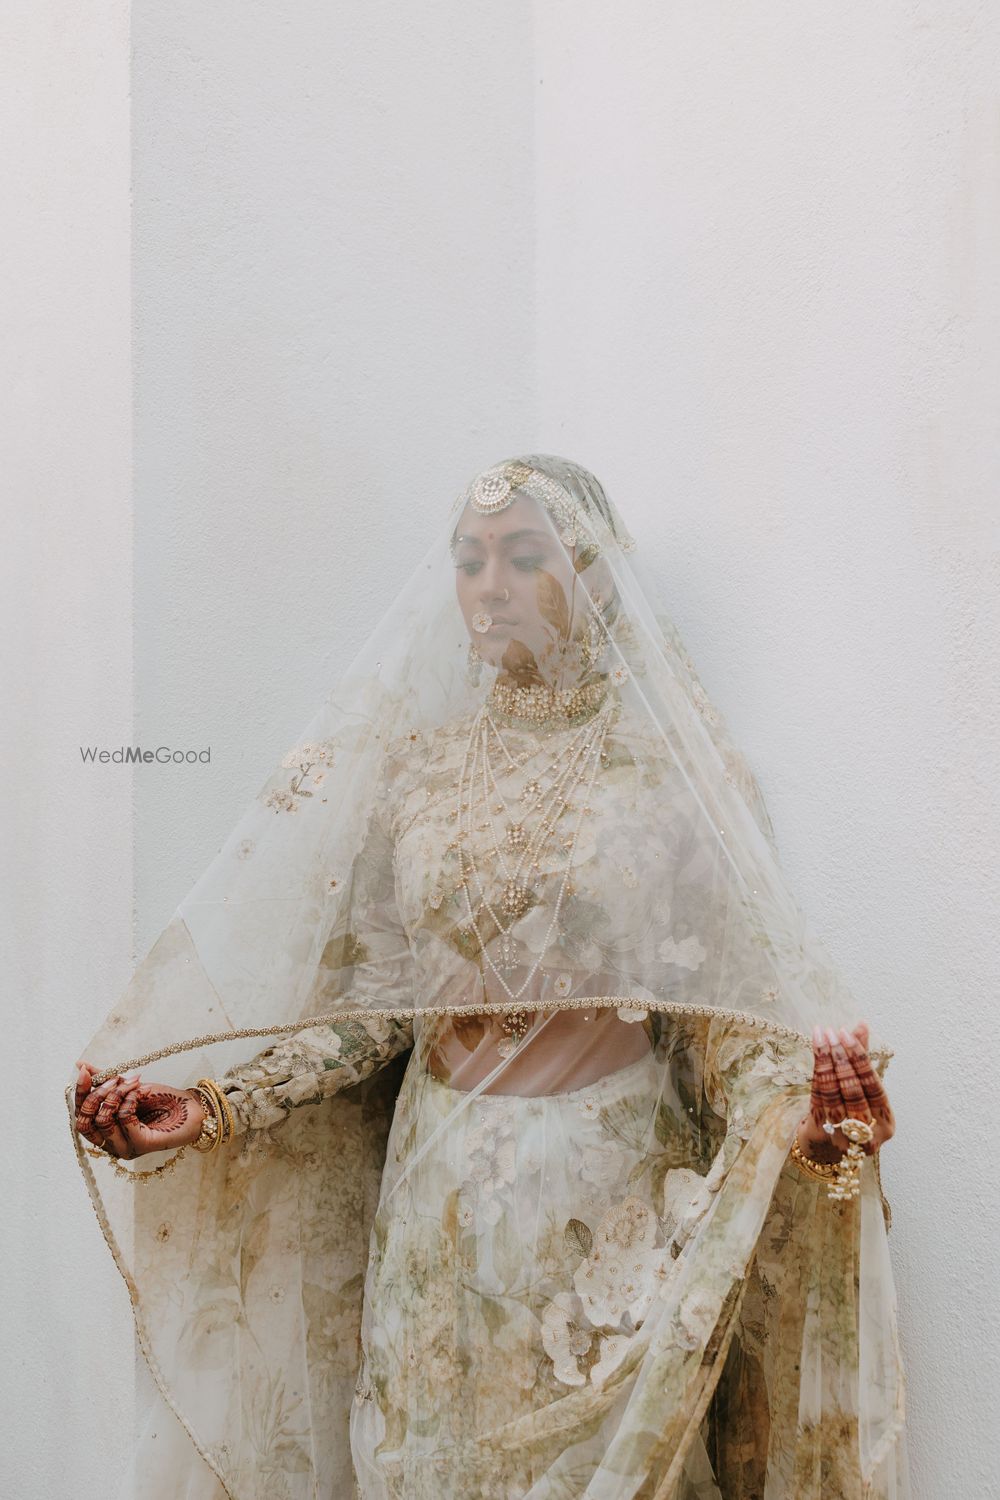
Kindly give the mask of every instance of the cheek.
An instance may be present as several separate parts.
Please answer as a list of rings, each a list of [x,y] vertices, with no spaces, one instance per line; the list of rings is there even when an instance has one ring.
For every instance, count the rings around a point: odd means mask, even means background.
[[[472,581],[469,576],[461,572],[456,572],[456,595],[462,614],[468,617],[471,607],[470,601],[471,597],[471,591],[470,586]]]

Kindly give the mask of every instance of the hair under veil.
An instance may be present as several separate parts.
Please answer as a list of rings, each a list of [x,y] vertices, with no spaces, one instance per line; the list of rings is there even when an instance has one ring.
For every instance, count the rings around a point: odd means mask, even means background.
[[[175,1088],[214,1078],[230,1106],[233,1140],[134,1184],[135,1162],[105,1160],[75,1132],[72,1084],[66,1091],[74,1147],[106,1240],[126,1283],[151,1379],[139,1453],[143,1500],[461,1500],[907,1500],[902,1374],[877,1157],[864,1159],[858,1198],[834,1203],[788,1161],[793,1135],[809,1101],[812,1026],[850,1026],[860,1011],[787,888],[758,785],[704,689],[617,510],[590,472],[558,456],[528,454],[483,470],[455,500],[401,593],[168,923],[84,1053],[109,1077],[132,1068]]]

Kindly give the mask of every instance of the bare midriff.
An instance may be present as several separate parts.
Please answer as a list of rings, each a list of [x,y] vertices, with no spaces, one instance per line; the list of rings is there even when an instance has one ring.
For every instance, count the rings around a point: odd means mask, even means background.
[[[499,1075],[480,1090],[485,1093],[530,1096],[569,1092],[597,1082],[600,1078],[637,1062],[652,1049],[650,1021],[623,1022],[612,1005],[529,1012],[529,1031],[517,1051],[504,1062]],[[443,1019],[427,1053],[427,1071],[456,1090],[472,1090],[502,1062],[496,1047],[504,1035],[499,1014]]]

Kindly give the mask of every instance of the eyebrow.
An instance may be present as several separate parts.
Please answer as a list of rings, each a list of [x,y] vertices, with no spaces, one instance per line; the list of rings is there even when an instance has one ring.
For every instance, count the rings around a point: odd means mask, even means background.
[[[549,536],[548,532],[539,529],[523,528],[501,538],[501,543],[505,545],[529,537],[538,537],[545,538]],[[463,534],[457,534],[454,538],[455,544],[466,543],[481,546],[484,545],[479,537]]]

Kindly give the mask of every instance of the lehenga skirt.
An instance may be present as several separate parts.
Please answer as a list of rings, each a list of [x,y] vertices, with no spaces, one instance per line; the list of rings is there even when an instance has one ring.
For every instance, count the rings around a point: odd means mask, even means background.
[[[366,1278],[362,1328],[362,1363],[351,1421],[351,1446],[359,1496],[366,1500],[537,1500],[580,1495],[592,1477],[621,1413],[612,1408],[599,1426],[578,1437],[569,1431],[558,1446],[504,1443],[504,1427],[557,1401],[586,1379],[581,1335],[566,1316],[576,1271],[587,1255],[594,1226],[641,1190],[642,1163],[649,1159],[664,1088],[664,1067],[652,1054],[583,1088],[551,1096],[465,1095],[412,1064],[403,1079],[391,1129]],[[693,1466],[683,1494],[713,1499],[718,1492],[699,1463],[707,1485],[703,1489]]]

